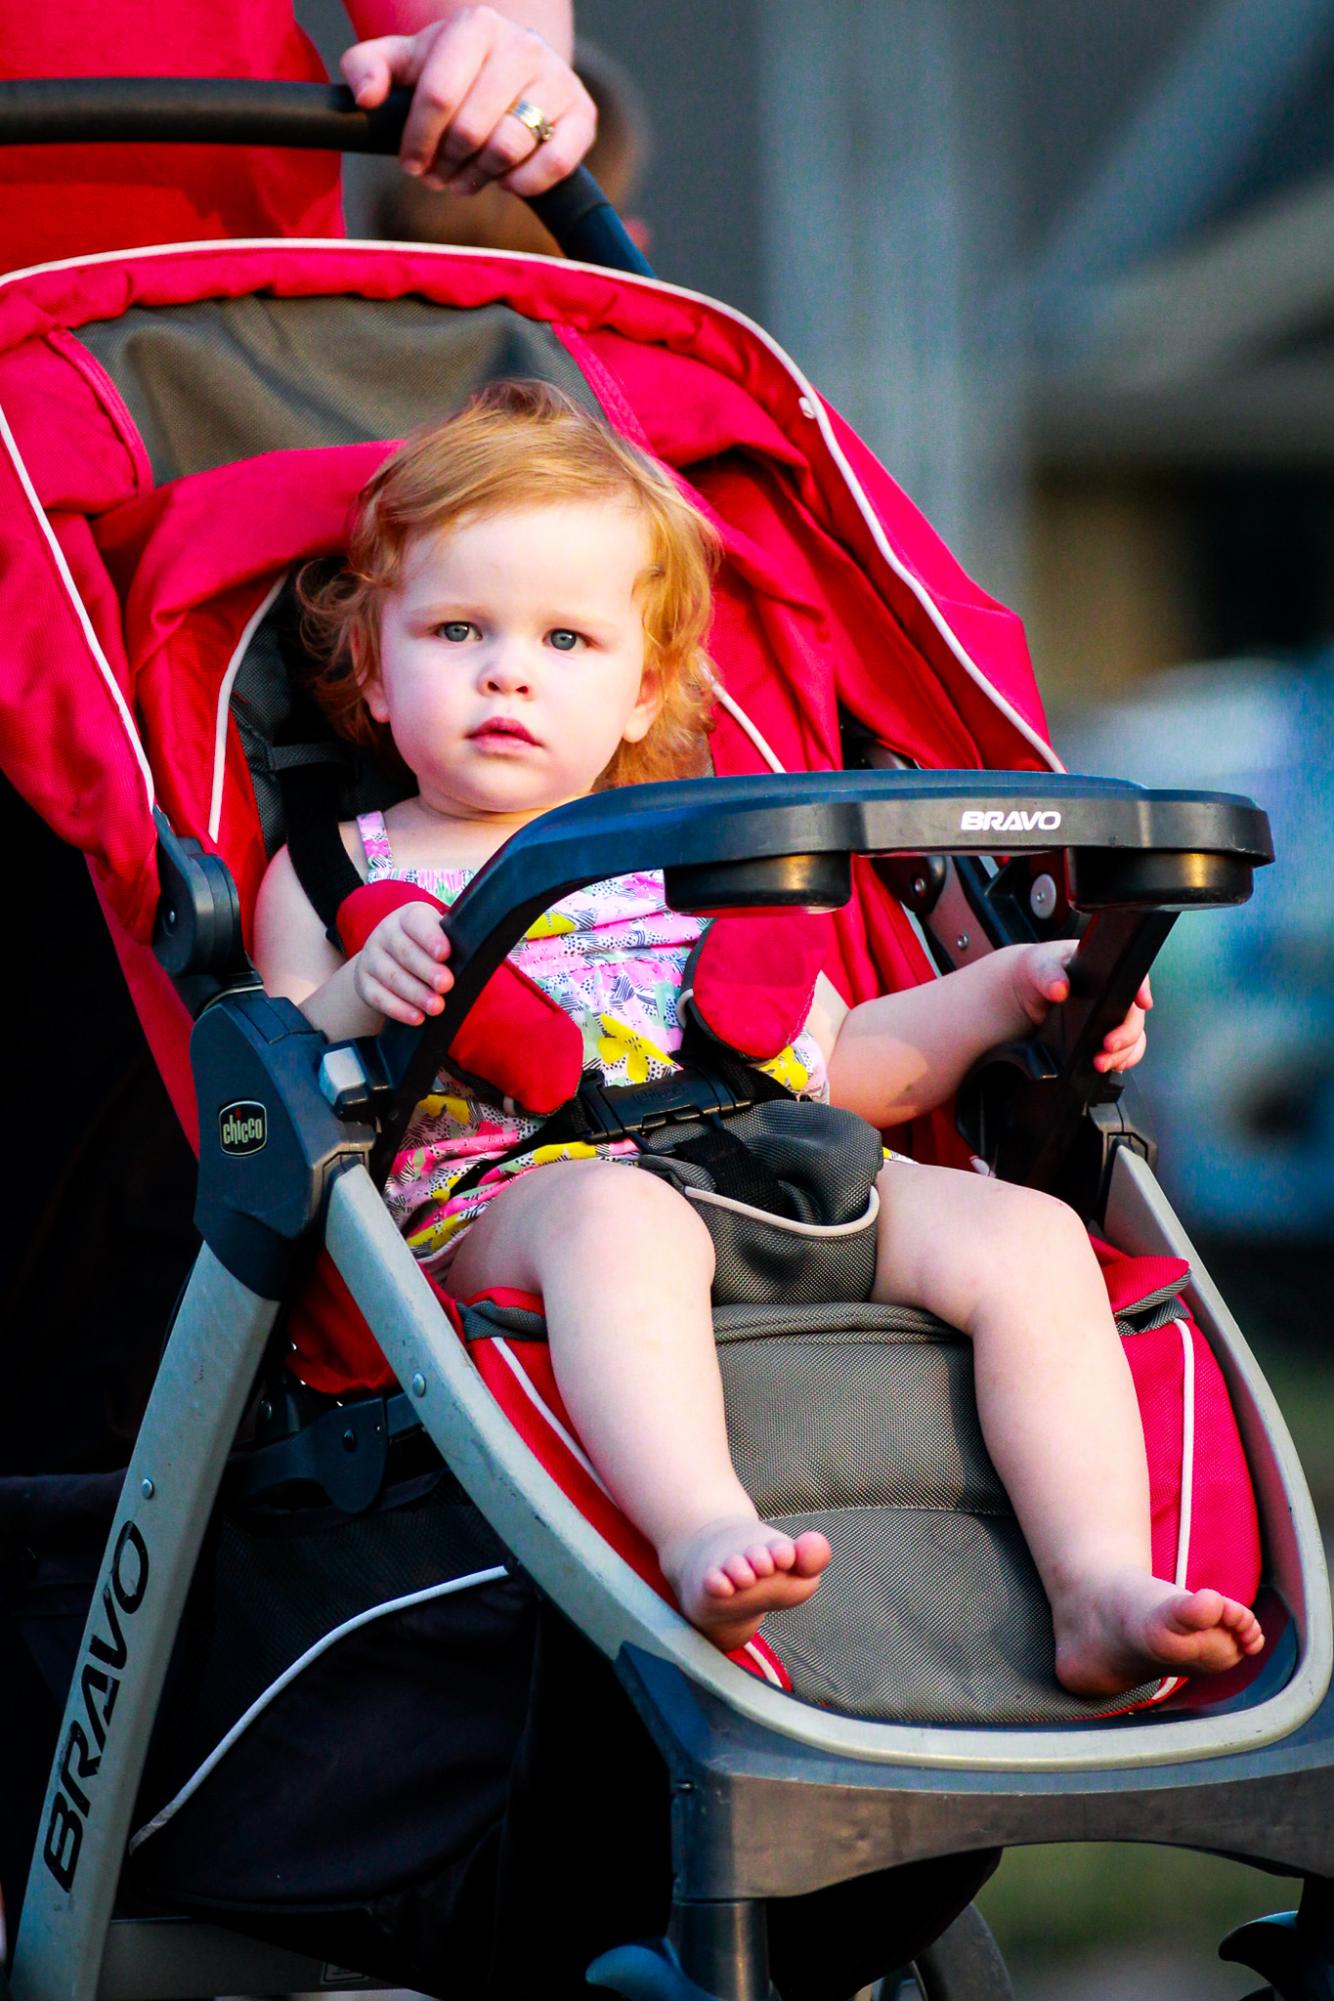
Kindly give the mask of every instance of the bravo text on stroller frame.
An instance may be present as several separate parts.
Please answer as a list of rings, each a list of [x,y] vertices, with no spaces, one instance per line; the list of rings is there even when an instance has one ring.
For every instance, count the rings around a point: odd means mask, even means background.
[[[574,262],[403,245],[264,241],[169,247],[41,267],[0,282],[8,777],[61,838],[87,852],[146,1033],[199,1155],[198,1252],[116,1501],[94,1517],[102,1553],[77,1654],[43,1668],[65,1698],[10,1974],[21,2001],[329,1989],[433,1966],[358,1946],[376,1935],[354,1881],[259,1894],[234,1843],[227,1894],[189,1878],[243,1774],[256,1824],[280,1808],[255,1791],[266,1733],[381,1633],[471,1652],[470,1729],[481,1744],[505,1683],[513,1716],[458,1851],[511,1853],[503,1792],[532,1750],[546,1680],[508,1681],[559,1630],[608,1661],[663,1769],[663,1937],[605,1931],[588,1980],[621,1995],[752,2001],[785,1993],[777,1935],[785,1902],[956,1857],[959,1869],[1011,1843],[1142,1840],[1209,1848],[1305,1879],[1299,1912],[1249,1927],[1225,1946],[1291,2001],[1331,1993],[1330,1596],[1313,1509],[1282,1420],[1237,1328],[1162,1197],[1120,1084],[1093,1066],[1180,911],[1242,901],[1271,852],[1265,816],[1249,800],[1065,775],[1050,749],[1017,624],[972,586],[895,485],[765,334],[733,311],[655,280],[584,175],[539,204]],[[1211,1683],[1150,1683],[1109,1704],[1058,1687],[1042,1591],[977,1431],[967,1343],[919,1311],[862,1305],[725,1306],[715,1320],[734,1457],[766,1518],[823,1527],[835,1559],[811,1604],[773,1617],[747,1664],[710,1646],[666,1599],[562,1422],[534,1301],[512,1294],[445,1308],[379,1197],[397,1141],[488,982],[535,918],[590,881],[657,868],[670,906],[779,938],[782,910],[820,911],[823,969],[852,1001],[918,982],[997,945],[1079,935],[1069,999],[1038,1037],[995,1052],[966,1082],[953,1124],[917,1120],[913,1150],[1058,1192],[1090,1223],[1140,1398],[1153,1488],[1155,1573],[1189,1586],[1222,1564],[1263,1614],[1265,1652]],[[556,809],[515,834],[450,908],[452,991],[426,1026],[335,1045],[259,985],[247,956],[251,908],[268,857],[286,840],[329,921],[343,892],[336,822],[393,800],[392,782],[330,740],[302,690],[289,579],[302,561],[339,552],[352,498],[405,431],[505,376],[542,377],[667,463],[703,497],[724,542],[713,649],[722,673],[711,777],[610,791]],[[125,136],[390,150],[401,105],[367,119],[339,92],[273,87],[104,85],[5,87],[0,139]],[[979,1919],[968,1913],[915,1959],[926,1996],[1009,1992]],[[745,1109],[706,1071],[661,1101],[601,1110],[623,1134]],[[456,1988],[439,1960],[433,1991],[480,1993],[499,1946],[469,1934]],[[26,1480],[21,1520],[42,1562],[43,1482]],[[32,1607],[18,1586],[11,1624],[31,1645]]]

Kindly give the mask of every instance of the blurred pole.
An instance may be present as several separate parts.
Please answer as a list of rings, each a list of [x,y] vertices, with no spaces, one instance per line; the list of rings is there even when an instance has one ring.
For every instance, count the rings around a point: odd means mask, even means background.
[[[1334,11],[1329,0],[1215,0],[1145,88],[1093,173],[1055,229],[1037,280],[1048,312],[1057,314],[1056,332],[1077,327],[1078,301],[1070,290],[1124,272],[1202,224],[1235,189],[1334,32]]]
[[[1015,238],[1012,150],[1012,0],[786,0],[772,0],[760,11],[757,50],[766,324],[877,452],[981,582],[1002,597],[1022,598],[1024,576],[1023,297],[1008,280]]]

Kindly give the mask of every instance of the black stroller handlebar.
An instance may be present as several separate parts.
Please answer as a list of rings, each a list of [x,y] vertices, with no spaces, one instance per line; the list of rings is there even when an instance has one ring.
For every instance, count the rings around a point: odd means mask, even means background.
[[[98,78],[0,82],[0,145],[95,143],[160,143],[261,146],[391,155],[397,152],[413,94],[408,89],[393,89],[383,105],[369,111],[360,109],[346,86],[230,79]],[[648,277],[655,275],[595,180],[583,167],[528,203],[568,257]]]
[[[838,874],[800,865],[819,857],[847,861],[851,854],[1072,852],[1077,907],[1154,903],[1154,907],[1240,902],[1249,896],[1252,870],[1274,859],[1266,814],[1240,795],[1149,790],[1122,780],[1033,774],[895,770],[685,780],[591,795],[545,814],[516,833],[469,884],[448,915],[455,992],[469,1003],[536,916],[589,880],[662,867],[678,907],[705,909],[841,903]],[[1137,862],[1149,855],[1167,864],[1146,889]]]
[[[375,1164],[446,1059],[452,1038],[490,976],[537,916],[590,880],[662,867],[669,904],[695,910],[839,907],[851,894],[851,856],[931,853],[992,855],[1064,851],[1072,902],[1082,910],[1157,912],[1246,901],[1254,869],[1274,859],[1267,815],[1246,797],[1205,792],[1149,790],[1123,780],[1050,774],[883,770],[696,779],[618,789],[558,807],[517,832],[467,886],[446,919],[454,980],[442,1014],[418,1030],[389,1023],[379,1041],[395,1102]],[[1075,998],[1084,984],[1072,966]]]

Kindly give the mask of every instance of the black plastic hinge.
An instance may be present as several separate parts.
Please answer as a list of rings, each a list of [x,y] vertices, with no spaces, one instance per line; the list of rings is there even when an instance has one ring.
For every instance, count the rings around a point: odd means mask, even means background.
[[[967,1077],[957,1097],[957,1127],[977,1157],[1000,1178],[1038,1188],[1062,1198],[1089,1221],[1102,1217],[1117,1149],[1127,1145],[1153,1167],[1157,1154],[1156,1142],[1138,1122],[1124,1095],[1125,1081],[1117,1072],[1076,1079],[1058,1073],[1039,1042],[1012,1044],[992,1053]]]
[[[196,839],[177,835],[159,809],[153,809],[158,833],[157,858],[160,894],[153,935],[153,949],[158,960],[175,982],[205,981],[216,989],[252,976],[243,941],[240,899],[230,871],[221,857],[207,853]]]
[[[199,1175],[195,1220],[201,1234],[225,1268],[262,1298],[283,1299],[321,1243],[323,1211],[332,1180],[343,1166],[368,1157],[375,1129],[351,1116],[340,1117],[324,1092],[319,1074],[328,1043],[291,1002],[254,988],[221,994],[199,1017],[190,1043],[199,1119]]]

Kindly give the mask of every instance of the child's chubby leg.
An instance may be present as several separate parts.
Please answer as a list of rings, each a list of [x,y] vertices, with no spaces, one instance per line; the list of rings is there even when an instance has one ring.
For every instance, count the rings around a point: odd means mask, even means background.
[[[557,1383],[590,1458],[615,1500],[650,1541],[688,1619],[725,1651],[745,1643],[769,1609],[799,1604],[813,1593],[831,1552],[818,1531],[792,1537],[762,1522],[731,1465],[710,1313],[713,1249],[708,1230],[683,1197],[659,1178],[625,1163],[575,1161],[549,1164],[519,1177],[468,1230],[450,1270],[451,1291],[464,1298],[499,1283],[542,1295]]]
[[[924,1306],[971,1337],[977,1401],[987,1447],[1015,1510],[1052,1606],[1058,1679],[1073,1692],[1093,1696],[1116,1694],[1156,1674],[1207,1674],[1228,1669],[1264,1645],[1259,1623],[1247,1608],[1213,1590],[1182,1591],[1151,1574],[1150,1507],[1143,1435],[1132,1381],[1085,1229],[1067,1205],[1035,1191],[955,1170],[892,1162],[883,1169],[875,1299]]]

